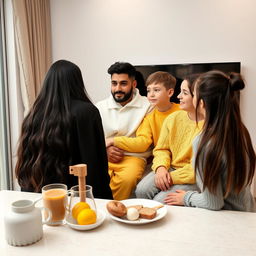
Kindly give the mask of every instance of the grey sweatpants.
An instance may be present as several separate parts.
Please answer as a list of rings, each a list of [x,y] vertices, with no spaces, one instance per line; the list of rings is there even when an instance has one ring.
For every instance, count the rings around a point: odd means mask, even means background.
[[[136,188],[135,193],[137,198],[139,198],[152,199],[161,203],[164,203],[164,200],[167,195],[171,192],[175,192],[176,190],[195,191],[199,191],[197,185],[195,184],[189,184],[175,185],[171,186],[169,190],[165,191],[161,191],[160,189],[156,187],[155,182],[155,172],[152,171],[139,182]]]

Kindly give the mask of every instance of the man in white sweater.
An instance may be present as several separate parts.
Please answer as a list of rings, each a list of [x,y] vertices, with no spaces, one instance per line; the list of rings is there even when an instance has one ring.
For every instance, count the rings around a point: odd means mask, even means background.
[[[108,68],[108,72],[111,76],[111,95],[106,99],[101,101],[96,104],[100,112],[102,119],[103,127],[106,139],[117,136],[123,136],[134,137],[137,129],[144,117],[150,110],[150,104],[146,97],[141,96],[136,88],[137,83],[135,79],[136,70],[130,63],[120,62],[116,62]],[[114,199],[119,200],[127,199],[142,176],[146,163],[146,159],[150,154],[150,152],[138,153],[132,153],[126,152],[114,146],[109,146],[107,150],[109,165],[109,174],[111,179],[110,184]]]

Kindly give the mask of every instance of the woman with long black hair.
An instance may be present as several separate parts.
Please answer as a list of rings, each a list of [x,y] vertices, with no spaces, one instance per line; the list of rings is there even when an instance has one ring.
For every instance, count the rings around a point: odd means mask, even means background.
[[[42,187],[47,184],[54,183],[64,183],[71,187],[78,183],[77,177],[69,174],[69,166],[82,163],[87,164],[87,173],[86,182],[93,187],[94,196],[100,198],[112,198],[112,193],[109,186],[108,165],[104,135],[101,119],[98,109],[92,104],[87,94],[85,89],[81,72],[78,66],[66,60],[59,60],[51,66],[46,76],[40,93],[28,114],[23,121],[18,149],[18,158],[15,171],[21,190],[26,191],[40,192]]]

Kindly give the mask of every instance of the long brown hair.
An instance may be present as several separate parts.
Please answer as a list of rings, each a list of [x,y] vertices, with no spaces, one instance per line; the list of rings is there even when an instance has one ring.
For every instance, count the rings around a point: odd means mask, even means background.
[[[25,118],[22,125],[17,155],[18,158],[15,171],[18,182],[23,190],[39,192],[45,183],[45,180],[50,178],[56,182],[60,182],[65,183],[63,172],[68,167],[71,156],[69,150],[70,138],[71,116],[70,110],[71,106],[71,100],[74,99],[87,102],[91,102],[87,94],[85,89],[81,72],[78,66],[71,62],[64,60],[60,60],[51,65],[44,81],[42,89],[31,109]]]
[[[233,191],[238,194],[243,188],[251,183],[253,178],[255,167],[255,154],[249,133],[247,129],[244,125],[241,119],[239,103],[239,91],[246,87],[240,74],[234,73],[227,75],[219,71],[210,71],[200,76],[196,82],[195,88],[197,99],[196,113],[201,99],[203,101],[205,110],[205,119],[201,137],[195,161],[195,170],[198,170],[203,180],[203,189],[207,188],[211,193],[215,193],[222,175],[226,176],[225,192],[223,196],[227,197],[230,192]]]

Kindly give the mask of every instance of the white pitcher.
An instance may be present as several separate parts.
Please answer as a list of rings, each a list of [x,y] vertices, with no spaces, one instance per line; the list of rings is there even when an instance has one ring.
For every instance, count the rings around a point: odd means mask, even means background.
[[[34,243],[38,241],[42,238],[43,234],[43,229],[42,225],[47,223],[50,219],[51,215],[50,211],[46,208],[40,207],[42,208],[35,207],[35,204],[38,200],[34,202],[30,200],[19,200],[11,203],[11,209],[5,213],[4,219],[5,227],[5,234],[7,242],[11,245],[16,246],[21,246],[28,245]],[[44,209],[48,212],[47,214],[48,218],[43,222],[42,217],[41,210]]]

